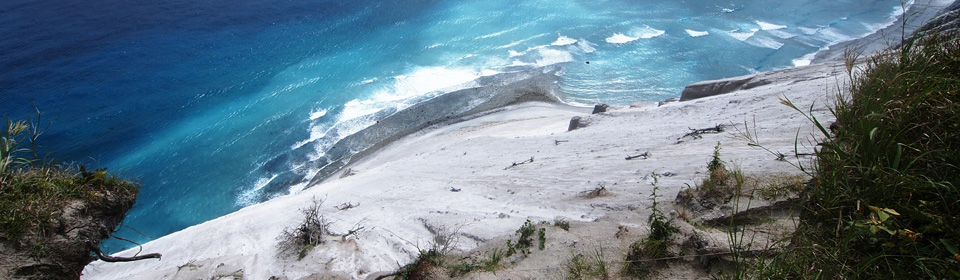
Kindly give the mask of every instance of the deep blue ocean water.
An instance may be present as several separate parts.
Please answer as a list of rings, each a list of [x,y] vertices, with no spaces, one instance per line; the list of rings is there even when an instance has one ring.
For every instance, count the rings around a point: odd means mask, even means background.
[[[124,222],[143,234],[124,228],[119,236],[143,242],[226,214],[245,206],[304,189],[327,148],[338,140],[427,97],[470,86],[475,78],[517,70],[519,66],[565,65],[560,90],[565,103],[587,105],[599,102],[622,104],[676,97],[688,83],[806,64],[813,53],[832,44],[861,37],[891,23],[901,8],[898,0],[699,0],[677,1],[623,0],[346,1],[246,0],[168,0],[156,1],[7,0],[0,2],[0,114],[12,118],[30,117],[34,105],[53,123],[41,139],[43,148],[62,160],[79,162],[90,168],[105,168],[143,183],[139,200]],[[112,252],[131,245],[113,240],[104,247]]]

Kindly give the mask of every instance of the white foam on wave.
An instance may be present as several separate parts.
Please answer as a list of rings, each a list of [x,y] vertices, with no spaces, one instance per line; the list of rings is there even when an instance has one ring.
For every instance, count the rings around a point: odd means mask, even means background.
[[[861,38],[874,33],[895,23],[904,15],[905,11],[909,9],[915,2],[914,0],[910,0],[902,6],[898,4],[898,5],[893,6],[891,11],[885,21],[872,24],[868,24],[864,23],[864,27],[865,26],[871,31],[861,36]]]
[[[413,105],[422,98],[428,98],[443,92],[469,87],[472,81],[482,76],[493,75],[498,72],[491,70],[477,71],[465,68],[425,67],[413,70],[410,74],[394,76],[392,84],[374,93],[371,97],[363,99],[354,99],[346,103],[341,111],[336,115],[336,119],[332,124],[328,121],[316,122],[311,125],[309,138],[294,144],[290,149],[296,149],[310,143],[314,143],[323,138],[329,138],[329,141],[325,141],[316,147],[317,154],[312,156],[314,160],[324,155],[324,150],[337,141],[357,132],[376,123],[375,114],[387,109],[401,110]]]
[[[583,39],[581,39],[577,42],[577,46],[585,53],[592,53],[596,51],[596,47],[597,45]]]
[[[262,177],[255,182],[252,187],[244,191],[238,196],[236,201],[236,205],[243,207],[251,205],[256,203],[259,201],[257,196],[263,191],[261,190],[280,175],[274,175],[270,178]]]
[[[782,30],[770,30],[766,32],[781,39],[790,39],[795,37],[798,35]]]
[[[803,56],[800,58],[792,60],[792,62],[795,67],[806,66],[811,64],[813,59],[814,59],[817,52],[813,52]]]
[[[605,39],[606,43],[617,44],[623,44],[638,40],[640,38],[638,37],[633,37],[625,35],[621,33],[615,33],[615,34]]]
[[[772,49],[776,50],[781,48],[784,44],[774,39],[768,37],[762,36],[754,36],[744,42],[759,47]]]
[[[658,37],[663,35],[666,33],[665,30],[661,30],[653,28],[645,24],[643,27],[632,31],[631,33],[634,34],[641,39],[649,39]]]
[[[807,35],[811,35],[815,34],[820,30],[823,28],[813,28],[801,26],[798,27],[798,28],[803,34]]]
[[[894,6],[885,21],[874,24],[862,23],[869,30],[861,34],[853,35],[844,34],[844,32],[834,27],[819,27],[815,28],[803,27],[798,28],[804,33],[816,39],[827,43],[826,47],[822,47],[817,51],[806,55],[793,61],[795,66],[811,63],[816,54],[823,51],[828,50],[832,47],[843,42],[864,38],[896,23],[904,14],[908,10],[915,4],[915,0],[910,0],[902,5],[898,4]],[[844,21],[849,20],[849,17],[842,17],[839,21]]]
[[[755,28],[753,29],[748,30],[750,31],[733,30],[728,32],[727,34],[732,37],[740,41],[745,41],[756,34],[759,30],[760,29]]]
[[[536,66],[545,66],[573,61],[574,59],[571,53],[566,51],[552,49],[546,48],[542,48],[538,50],[540,58],[536,60]]]
[[[309,115],[310,120],[315,120],[324,116],[327,114],[327,110],[325,109],[319,109],[311,111],[310,116]]]
[[[771,23],[760,21],[755,21],[756,24],[760,26],[761,30],[774,30],[787,28],[787,26],[783,25],[779,25]]]
[[[689,29],[685,29],[686,32],[689,36],[694,37],[699,37],[709,35],[709,32],[707,31],[697,31]]]
[[[571,45],[577,43],[577,40],[561,35],[560,35],[557,40],[550,45],[555,46],[564,46]]]

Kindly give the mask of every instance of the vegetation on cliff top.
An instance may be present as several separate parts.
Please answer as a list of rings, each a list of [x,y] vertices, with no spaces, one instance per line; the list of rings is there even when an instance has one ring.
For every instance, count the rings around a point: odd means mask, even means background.
[[[792,248],[759,269],[763,278],[947,279],[960,277],[960,189],[960,49],[960,38],[934,35],[907,42],[899,50],[872,57],[861,71],[857,71],[853,58],[848,59],[848,72],[852,84],[849,99],[840,98],[833,110],[838,122],[828,127],[813,119],[825,139],[820,145],[813,189],[809,191],[799,229],[792,240]]]
[[[93,259],[91,254],[102,239],[108,237],[135,201],[139,185],[133,182],[121,179],[101,169],[88,171],[82,166],[60,165],[45,162],[39,159],[36,152],[36,140],[42,133],[38,119],[29,122],[8,120],[0,133],[0,242],[6,256],[0,272],[6,271],[17,277],[40,277],[45,279],[74,278],[79,275],[79,270]],[[40,270],[52,273],[39,275]]]

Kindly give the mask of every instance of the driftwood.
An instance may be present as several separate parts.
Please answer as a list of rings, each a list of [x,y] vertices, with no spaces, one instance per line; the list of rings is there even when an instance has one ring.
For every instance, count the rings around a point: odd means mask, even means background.
[[[693,139],[701,139],[703,134],[715,134],[723,132],[726,125],[718,124],[717,126],[699,129],[689,128],[690,132],[678,138],[677,144],[681,143],[683,138],[690,137]]]
[[[628,160],[632,160],[637,158],[641,158],[646,159],[650,157],[651,156],[649,152],[649,151],[638,155],[628,156],[624,159]]]
[[[376,280],[380,280],[391,277],[395,277],[400,276],[401,273],[398,271],[396,272],[395,272],[388,274],[381,275],[374,279]]]
[[[344,203],[338,206],[335,206],[336,209],[341,211],[346,210],[353,208],[354,208],[360,205],[360,203],[355,204],[351,203]]]
[[[508,170],[509,169],[517,166],[526,164],[535,162],[534,161],[534,157],[531,157],[531,158],[525,161],[521,162],[514,162],[512,165],[505,168],[504,169],[504,170]]]
[[[561,143],[566,143],[571,141],[568,140],[555,140],[555,145],[559,145]]]
[[[88,244],[93,252],[96,254],[99,259],[105,262],[129,262],[155,258],[160,260],[162,256],[160,253],[153,253],[131,257],[113,257],[105,254],[96,246],[88,241]]]

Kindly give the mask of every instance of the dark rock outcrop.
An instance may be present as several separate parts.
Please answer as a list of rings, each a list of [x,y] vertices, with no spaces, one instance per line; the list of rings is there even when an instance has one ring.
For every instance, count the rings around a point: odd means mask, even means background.
[[[606,104],[598,104],[596,105],[595,105],[593,110],[591,114],[597,114],[606,112],[610,109],[610,105]]]
[[[764,79],[759,79],[755,76],[742,76],[740,77],[720,80],[707,82],[701,82],[689,85],[683,90],[680,99],[681,102],[706,97],[728,93],[736,91],[749,89],[768,84],[771,82]]]
[[[571,131],[577,129],[581,127],[581,124],[582,118],[578,116],[571,118],[568,128],[568,131]]]
[[[934,33],[945,33],[956,34],[960,29],[960,2],[955,2],[940,12],[940,14],[926,23],[918,29],[915,35],[920,35]]]

